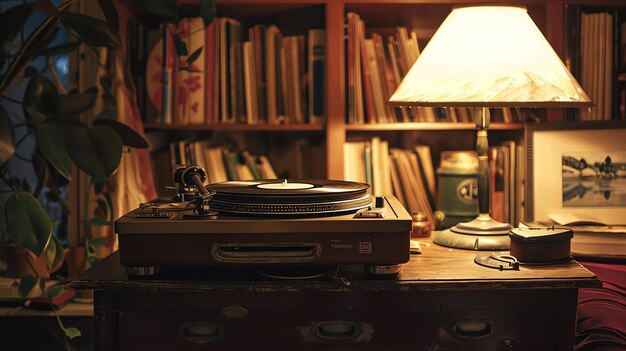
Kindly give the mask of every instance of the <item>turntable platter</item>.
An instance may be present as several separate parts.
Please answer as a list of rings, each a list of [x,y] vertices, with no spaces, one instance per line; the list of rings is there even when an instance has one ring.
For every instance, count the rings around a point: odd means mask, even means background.
[[[344,214],[348,212],[354,212],[371,204],[371,197],[368,192],[369,185],[360,183],[345,181],[313,180],[257,180],[255,181],[230,181],[208,185],[206,189],[215,193],[211,201],[212,209],[222,212],[237,214],[260,215],[315,215]]]

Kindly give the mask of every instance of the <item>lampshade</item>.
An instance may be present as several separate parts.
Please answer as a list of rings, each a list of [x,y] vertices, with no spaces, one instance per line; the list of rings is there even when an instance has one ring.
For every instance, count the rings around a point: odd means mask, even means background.
[[[477,107],[588,107],[593,105],[590,100],[529,16],[525,7],[516,5],[476,5],[455,7],[439,28],[390,99],[391,105],[406,106]]]

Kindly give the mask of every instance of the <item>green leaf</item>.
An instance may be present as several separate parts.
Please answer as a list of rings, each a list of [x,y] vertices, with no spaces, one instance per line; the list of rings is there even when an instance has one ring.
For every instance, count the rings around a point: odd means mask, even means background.
[[[58,116],[63,117],[74,116],[90,109],[94,106],[97,98],[97,92],[89,91],[89,92],[60,95],[59,100],[57,114]]]
[[[198,58],[202,51],[203,47],[200,47],[190,55],[188,57],[186,61],[187,61],[188,66],[191,66]]]
[[[51,299],[62,294],[62,293],[66,291],[65,285],[63,284],[58,284],[48,289],[44,292],[44,295],[49,299]]]
[[[216,12],[216,8],[213,0],[200,0],[200,16],[202,17],[205,27],[209,25],[213,20],[215,16]]]
[[[20,4],[22,5],[15,6],[9,9],[4,12],[0,13],[0,51],[6,50],[12,43],[15,38],[23,28],[26,21],[32,12],[31,7],[27,4]]]
[[[50,218],[41,205],[30,193],[20,191],[11,195],[6,203],[6,215],[7,231],[16,244],[38,256],[44,251],[50,240],[52,232],[52,224]]]
[[[91,179],[93,180],[91,180],[94,187],[94,191],[96,195],[100,194],[103,190],[105,185],[105,181],[94,178]]]
[[[80,40],[91,46],[103,46],[117,49],[122,48],[121,39],[118,33],[112,31],[106,22],[95,17],[68,12],[60,12],[56,15],[61,22],[65,26]]]
[[[14,133],[12,123],[8,114],[2,105],[0,105],[0,166],[4,165],[11,157],[15,151],[15,144]]]
[[[33,276],[28,275],[21,278],[18,286],[18,290],[21,296],[25,298],[29,295],[34,288],[40,284],[40,282],[41,278]]]
[[[97,226],[108,226],[112,224],[105,218],[100,218],[96,217],[97,218],[93,218],[88,222],[91,224]]]
[[[53,114],[57,110],[59,95],[56,86],[48,79],[40,75],[37,75],[30,79],[25,90],[23,100],[24,113],[31,121],[35,121],[34,117],[32,116],[30,108],[40,112],[45,117]]]
[[[184,56],[188,55],[188,51],[186,43],[181,39],[180,32],[179,34],[178,32],[173,34],[173,38],[175,46],[175,49],[178,56]]]
[[[103,217],[108,218],[108,207],[105,201],[101,199],[96,199],[98,206],[102,213]]]
[[[145,14],[149,17],[156,17],[159,22],[176,23],[180,22],[178,1],[174,0],[129,0],[135,9],[140,12]]]
[[[52,122],[47,122],[45,123],[35,124],[35,133],[38,149],[46,159],[60,175],[67,179],[71,179],[72,164],[72,160],[69,155],[63,142],[65,138],[67,128],[62,125],[63,124]]]
[[[122,140],[116,131],[109,127],[102,125],[97,125],[90,128],[76,127],[72,128],[65,137],[65,144],[70,157],[79,168],[88,174],[98,179],[106,179],[113,174],[119,165],[122,153]]]
[[[100,6],[108,24],[110,29],[114,32],[119,32],[119,17],[116,9],[111,0],[97,0]]]
[[[64,327],[64,332],[67,338],[72,339],[73,339],[82,335],[81,334],[80,330],[74,327],[66,327],[65,329]]]
[[[63,55],[67,54],[76,50],[80,47],[81,43],[77,41],[67,43],[58,45],[46,48],[38,52],[37,55],[42,56],[50,56]]]
[[[55,267],[65,258],[65,255],[62,244],[56,236],[52,236],[49,244],[46,250],[46,261],[48,269]]]
[[[123,144],[130,147],[146,149],[149,145],[145,138],[136,132],[131,128],[124,124],[115,120],[109,119],[96,119],[94,122],[94,126],[101,125],[109,127],[116,131],[119,135],[121,139]]]

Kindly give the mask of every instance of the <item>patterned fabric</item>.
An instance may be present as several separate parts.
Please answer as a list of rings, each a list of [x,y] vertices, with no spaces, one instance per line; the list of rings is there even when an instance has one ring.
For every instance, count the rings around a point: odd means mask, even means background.
[[[596,274],[603,283],[603,288],[585,288],[579,290],[577,318],[576,344],[575,351],[581,351],[602,350],[600,351],[626,350],[626,264],[611,264],[587,262],[579,262]]]

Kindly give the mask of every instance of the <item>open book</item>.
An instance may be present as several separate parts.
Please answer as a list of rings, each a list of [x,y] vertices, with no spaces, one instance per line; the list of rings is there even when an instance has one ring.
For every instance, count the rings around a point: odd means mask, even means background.
[[[591,216],[581,217],[572,214],[566,213],[552,213],[547,216],[554,222],[560,225],[569,226],[585,226],[594,225],[607,226],[607,224],[600,220]]]

